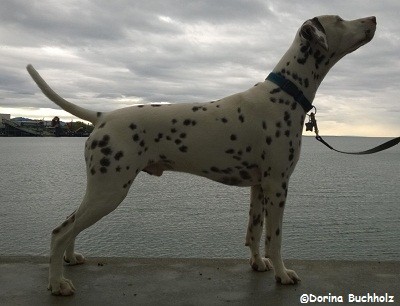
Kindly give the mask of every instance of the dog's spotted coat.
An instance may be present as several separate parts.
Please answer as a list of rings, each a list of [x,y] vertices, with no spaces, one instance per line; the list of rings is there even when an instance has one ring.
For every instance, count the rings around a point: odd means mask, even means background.
[[[85,153],[87,172],[87,190],[81,206],[53,231],[50,258],[49,287],[53,294],[70,295],[75,289],[70,281],[62,276],[62,259],[71,264],[83,263],[84,257],[74,251],[74,240],[79,233],[115,209],[123,200],[138,173],[142,171],[159,177],[166,170],[192,173],[228,185],[251,187],[250,209],[246,240],[251,252],[250,264],[254,270],[265,271],[273,268],[276,280],[283,284],[293,284],[300,280],[297,274],[284,266],[281,255],[282,219],[288,191],[289,179],[299,158],[302,130],[306,114],[302,107],[281,88],[267,80],[243,92],[210,103],[182,104],[161,104],[139,105],[106,113],[89,111],[64,100],[51,89],[30,64],[27,70],[41,89],[50,99],[67,111],[94,124],[95,128],[86,142]],[[320,16],[307,21],[300,28],[292,45],[274,69],[274,71],[295,83],[311,102],[317,89],[327,72],[339,59],[372,39],[376,25],[375,16],[346,22],[337,16]],[[264,224],[266,229],[265,258],[261,257],[259,249],[260,238]]]

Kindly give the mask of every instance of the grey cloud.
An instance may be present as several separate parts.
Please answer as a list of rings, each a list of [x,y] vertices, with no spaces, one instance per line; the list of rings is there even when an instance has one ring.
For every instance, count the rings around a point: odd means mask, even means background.
[[[385,111],[390,121],[396,124],[400,107],[396,99],[400,94],[397,85],[400,81],[398,52],[400,44],[399,31],[400,23],[397,16],[400,6],[397,1],[364,1],[362,6],[357,2],[341,1],[333,2],[315,0],[303,1],[281,1],[215,0],[195,1],[178,0],[118,1],[33,1],[11,0],[2,2],[0,13],[0,107],[56,107],[42,96],[25,71],[25,65],[31,62],[54,88],[63,96],[85,107],[97,110],[111,110],[137,102],[184,102],[213,100],[245,89],[264,79],[290,45],[297,29],[305,20],[321,14],[338,14],[348,20],[376,14],[378,21],[378,27],[374,40],[364,47],[346,57],[335,66],[322,85],[315,101],[321,116],[328,116],[332,120],[344,108],[340,108],[353,100],[362,99],[370,110],[370,117],[374,116],[374,105],[381,105],[379,112]],[[358,106],[355,102],[351,109],[353,114],[343,116],[344,120],[350,120],[356,116]],[[339,98],[333,105],[332,96]]]

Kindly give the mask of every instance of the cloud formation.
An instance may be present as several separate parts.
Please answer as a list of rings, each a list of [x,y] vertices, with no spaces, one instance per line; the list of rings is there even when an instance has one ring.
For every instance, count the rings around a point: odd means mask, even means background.
[[[359,2],[340,1],[334,2],[312,0],[307,2],[293,1],[224,0],[214,1],[153,0],[143,1],[98,1],[37,1],[7,0],[2,2],[0,13],[0,36],[2,43],[0,47],[0,112],[7,112],[13,115],[38,116],[46,108],[58,109],[40,93],[25,71],[26,64],[32,63],[55,90],[64,97],[84,107],[101,111],[107,111],[137,103],[164,102],[193,102],[214,100],[246,89],[264,79],[290,45],[299,26],[307,19],[321,14],[338,14],[347,19],[354,19],[373,15],[377,16],[378,26],[374,39],[367,45],[341,60],[328,75],[322,84],[314,102],[318,109],[319,126],[322,134],[341,135],[400,136],[399,68],[400,24],[398,16],[400,5],[397,1],[364,1],[361,8]],[[71,118],[68,113],[53,112],[65,120]]]

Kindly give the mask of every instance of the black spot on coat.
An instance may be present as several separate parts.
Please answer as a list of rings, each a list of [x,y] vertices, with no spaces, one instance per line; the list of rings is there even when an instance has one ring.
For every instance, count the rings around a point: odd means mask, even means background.
[[[182,145],[182,146],[179,147],[179,150],[182,152],[186,153],[188,149],[187,146]]]
[[[93,140],[91,144],[91,149],[95,149],[97,147],[98,143],[98,141],[97,140]]]
[[[121,151],[117,152],[114,156],[115,161],[116,160],[120,160],[123,156],[123,152]]]
[[[112,154],[112,151],[110,147],[106,147],[101,149],[101,153],[102,153],[107,156],[108,155]]]
[[[251,177],[247,171],[243,170],[242,169],[239,173],[241,177],[243,180],[247,180],[251,179]]]
[[[133,141],[137,142],[140,138],[138,134],[134,134],[132,137]]]
[[[102,140],[99,141],[98,144],[99,147],[106,147],[108,145],[110,138],[110,136],[108,135],[104,135],[102,139]]]
[[[282,90],[279,88],[280,87],[276,88],[270,91],[270,94],[273,94],[278,93]]]
[[[110,164],[111,163],[109,159],[105,157],[103,157],[100,161],[100,165],[104,167],[108,167]]]

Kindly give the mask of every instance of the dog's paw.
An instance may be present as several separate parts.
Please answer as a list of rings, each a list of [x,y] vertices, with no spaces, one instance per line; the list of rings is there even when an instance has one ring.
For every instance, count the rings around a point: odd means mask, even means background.
[[[267,258],[262,258],[259,256],[254,257],[256,258],[251,258],[250,260],[250,264],[252,268],[254,271],[263,272],[271,270],[273,267],[271,261]]]
[[[71,256],[64,255],[64,261],[69,265],[76,265],[83,264],[85,261],[85,259],[83,255],[79,253],[75,253]]]
[[[280,275],[275,274],[275,278],[278,283],[285,285],[292,285],[296,284],[301,281],[301,280],[294,270],[285,269],[285,272]]]
[[[70,280],[63,278],[58,282],[50,282],[48,288],[48,290],[51,290],[51,292],[53,295],[57,295],[66,296],[73,295],[76,289],[75,288]]]

